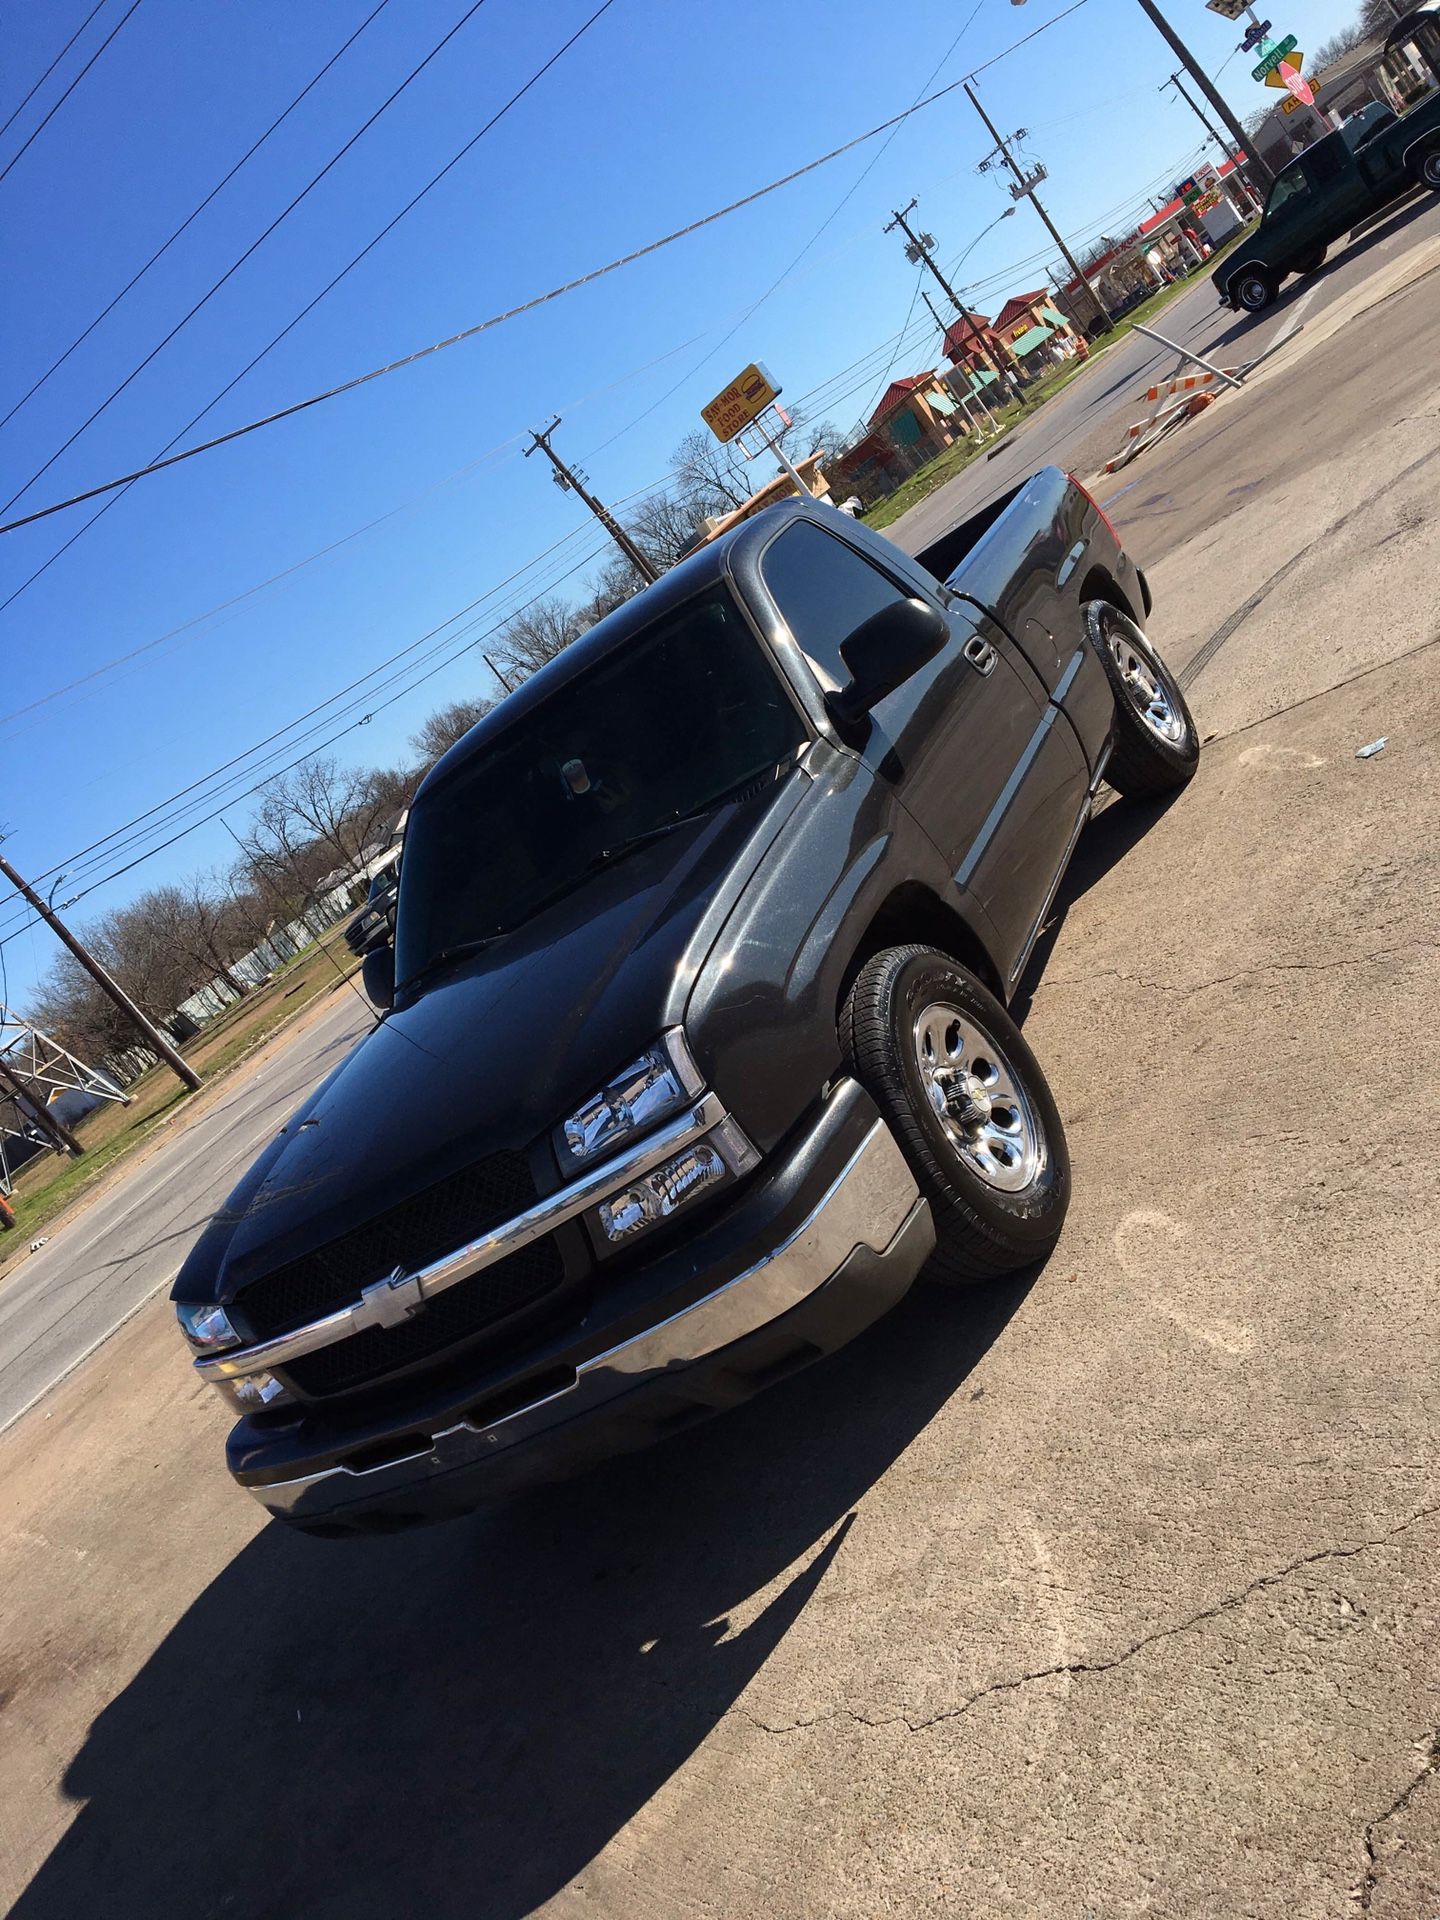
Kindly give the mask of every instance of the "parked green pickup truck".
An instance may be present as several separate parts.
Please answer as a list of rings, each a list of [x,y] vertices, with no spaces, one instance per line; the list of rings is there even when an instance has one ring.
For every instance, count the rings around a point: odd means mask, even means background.
[[[1420,185],[1440,192],[1440,95],[1437,91],[1399,118],[1378,102],[1366,108],[1340,128],[1316,142],[1277,175],[1258,227],[1219,265],[1212,278],[1222,298],[1234,308],[1259,313],[1273,301],[1285,276],[1317,271],[1330,244],[1352,230],[1368,216]]]

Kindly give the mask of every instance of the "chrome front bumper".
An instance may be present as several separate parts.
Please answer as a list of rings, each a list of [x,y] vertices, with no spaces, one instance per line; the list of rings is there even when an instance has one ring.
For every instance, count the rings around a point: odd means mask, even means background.
[[[383,1504],[393,1495],[414,1496],[445,1477],[501,1460],[513,1450],[542,1440],[648,1385],[665,1382],[707,1362],[811,1300],[856,1255],[898,1266],[891,1293],[904,1291],[935,1242],[928,1207],[888,1127],[876,1120],[806,1218],[772,1251],[685,1309],[581,1363],[537,1397],[481,1424],[466,1418],[414,1437],[413,1447],[376,1465],[334,1464],[299,1477],[248,1484],[247,1489],[274,1515],[299,1523]]]

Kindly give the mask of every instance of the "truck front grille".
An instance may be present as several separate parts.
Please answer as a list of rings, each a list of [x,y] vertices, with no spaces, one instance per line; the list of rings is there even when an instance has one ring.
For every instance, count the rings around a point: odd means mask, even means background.
[[[416,1315],[395,1327],[373,1327],[290,1361],[283,1370],[302,1392],[318,1397],[349,1391],[439,1354],[538,1305],[562,1284],[564,1260],[553,1237],[534,1242],[429,1299]]]
[[[526,1156],[503,1151],[460,1171],[243,1288],[235,1302],[257,1337],[266,1338],[297,1328],[358,1300],[363,1288],[401,1268],[408,1272],[438,1259],[534,1204],[538,1196]],[[508,1260],[487,1271],[492,1276],[510,1264]],[[356,1346],[363,1335],[345,1344]],[[501,1307],[496,1318],[512,1309]]]

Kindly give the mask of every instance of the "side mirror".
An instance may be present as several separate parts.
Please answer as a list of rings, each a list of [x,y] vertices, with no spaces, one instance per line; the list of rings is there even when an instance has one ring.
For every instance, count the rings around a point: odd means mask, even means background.
[[[851,676],[849,684],[837,692],[826,694],[826,707],[843,736],[857,733],[875,706],[938,654],[947,643],[951,632],[944,617],[916,597],[888,604],[864,622],[841,643],[839,652]]]
[[[362,977],[365,993],[374,1006],[383,1010],[392,1006],[395,992],[395,955],[393,946],[386,944],[371,949],[364,956],[362,964]]]

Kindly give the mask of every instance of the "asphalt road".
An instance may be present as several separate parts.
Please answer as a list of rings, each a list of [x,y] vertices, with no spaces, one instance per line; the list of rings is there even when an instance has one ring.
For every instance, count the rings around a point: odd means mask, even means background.
[[[1059,1249],[1042,1271],[969,1295],[919,1290],[852,1347],[718,1421],[579,1482],[442,1529],[349,1545],[290,1538],[227,1486],[220,1463],[225,1411],[189,1377],[162,1302],[137,1314],[0,1442],[0,1890],[18,1920],[65,1920],[101,1905],[118,1920],[352,1920],[773,1915],[778,1920],[1014,1916],[1014,1920],[1429,1920],[1440,1911],[1440,1440],[1433,1412],[1440,1367],[1440,956],[1440,277],[1390,285],[1342,287],[1275,367],[1148,458],[1115,513],[1156,587],[1155,637],[1182,671],[1207,744],[1196,784],[1166,809],[1111,806],[1087,832],[1019,1007],[1067,1123],[1076,1196]],[[1422,214],[1412,264],[1436,236]]]
[[[1011,433],[990,458],[980,458],[884,532],[912,554],[1041,466],[1053,463],[1082,474],[1096,473],[1120,447],[1125,426],[1150,411],[1141,398],[1147,385],[1171,374],[1177,355],[1132,332],[1082,373],[1032,420]],[[1179,345],[1227,369],[1254,360],[1295,329],[1321,321],[1327,310],[1417,245],[1440,234],[1440,196],[1422,192],[1332,253],[1319,273],[1286,282],[1275,305],[1260,316],[1238,315],[1221,305],[1207,274],[1149,324]],[[1116,498],[1142,472],[1142,462],[1100,487],[1102,499]]]
[[[193,1120],[181,1115],[175,1139],[149,1151],[134,1171],[113,1181],[89,1207],[53,1231],[49,1243],[0,1274],[0,1431],[7,1427],[156,1291],[167,1286],[206,1219],[289,1112],[372,1023],[370,1011],[350,990],[338,986],[323,1013],[306,1019],[296,1039],[244,1067]]]

